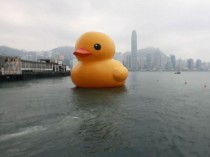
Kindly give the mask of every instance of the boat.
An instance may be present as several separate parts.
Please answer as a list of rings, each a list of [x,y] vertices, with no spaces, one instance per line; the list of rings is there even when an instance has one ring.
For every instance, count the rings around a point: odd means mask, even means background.
[[[173,74],[181,74],[181,72],[179,71],[177,71]]]

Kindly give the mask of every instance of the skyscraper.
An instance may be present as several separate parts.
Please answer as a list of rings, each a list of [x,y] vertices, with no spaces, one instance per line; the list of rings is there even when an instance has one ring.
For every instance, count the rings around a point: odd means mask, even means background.
[[[131,44],[131,70],[135,71],[138,70],[137,61],[137,34],[135,30],[132,31]]]
[[[203,70],[202,69],[202,61],[199,59],[197,59],[196,62],[196,69],[199,71]]]
[[[176,59],[175,55],[171,55],[170,57],[171,59],[172,69],[175,70],[176,68]]]
[[[194,60],[192,59],[188,59],[187,62],[188,70],[193,70],[194,66]]]

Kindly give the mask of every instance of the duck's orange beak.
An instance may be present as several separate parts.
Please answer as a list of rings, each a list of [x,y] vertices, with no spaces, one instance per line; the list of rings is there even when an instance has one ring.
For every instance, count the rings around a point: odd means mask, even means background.
[[[83,57],[91,55],[92,53],[84,49],[80,48],[78,49],[73,53],[75,56],[79,56]]]

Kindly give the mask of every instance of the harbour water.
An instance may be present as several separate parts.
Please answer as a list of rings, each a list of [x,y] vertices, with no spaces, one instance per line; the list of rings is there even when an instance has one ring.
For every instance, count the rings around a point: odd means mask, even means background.
[[[87,89],[75,88],[69,77],[49,78],[24,81],[0,83],[0,157],[93,157],[99,156],[104,157],[110,156],[119,157],[190,157],[205,157],[210,156],[210,72],[182,72],[179,76],[171,72],[130,72],[125,87],[118,88],[98,89]]]

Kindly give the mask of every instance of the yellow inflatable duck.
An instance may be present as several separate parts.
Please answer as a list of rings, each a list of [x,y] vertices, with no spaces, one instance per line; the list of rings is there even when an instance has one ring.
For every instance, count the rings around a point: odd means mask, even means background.
[[[126,79],[128,75],[128,70],[118,61],[113,59],[115,51],[115,45],[112,39],[105,34],[100,32],[87,32],[80,37],[76,43],[74,55],[77,57],[78,61],[76,65],[72,68],[71,75],[72,80],[74,84],[78,87],[93,88],[114,87],[123,86],[125,83]]]

